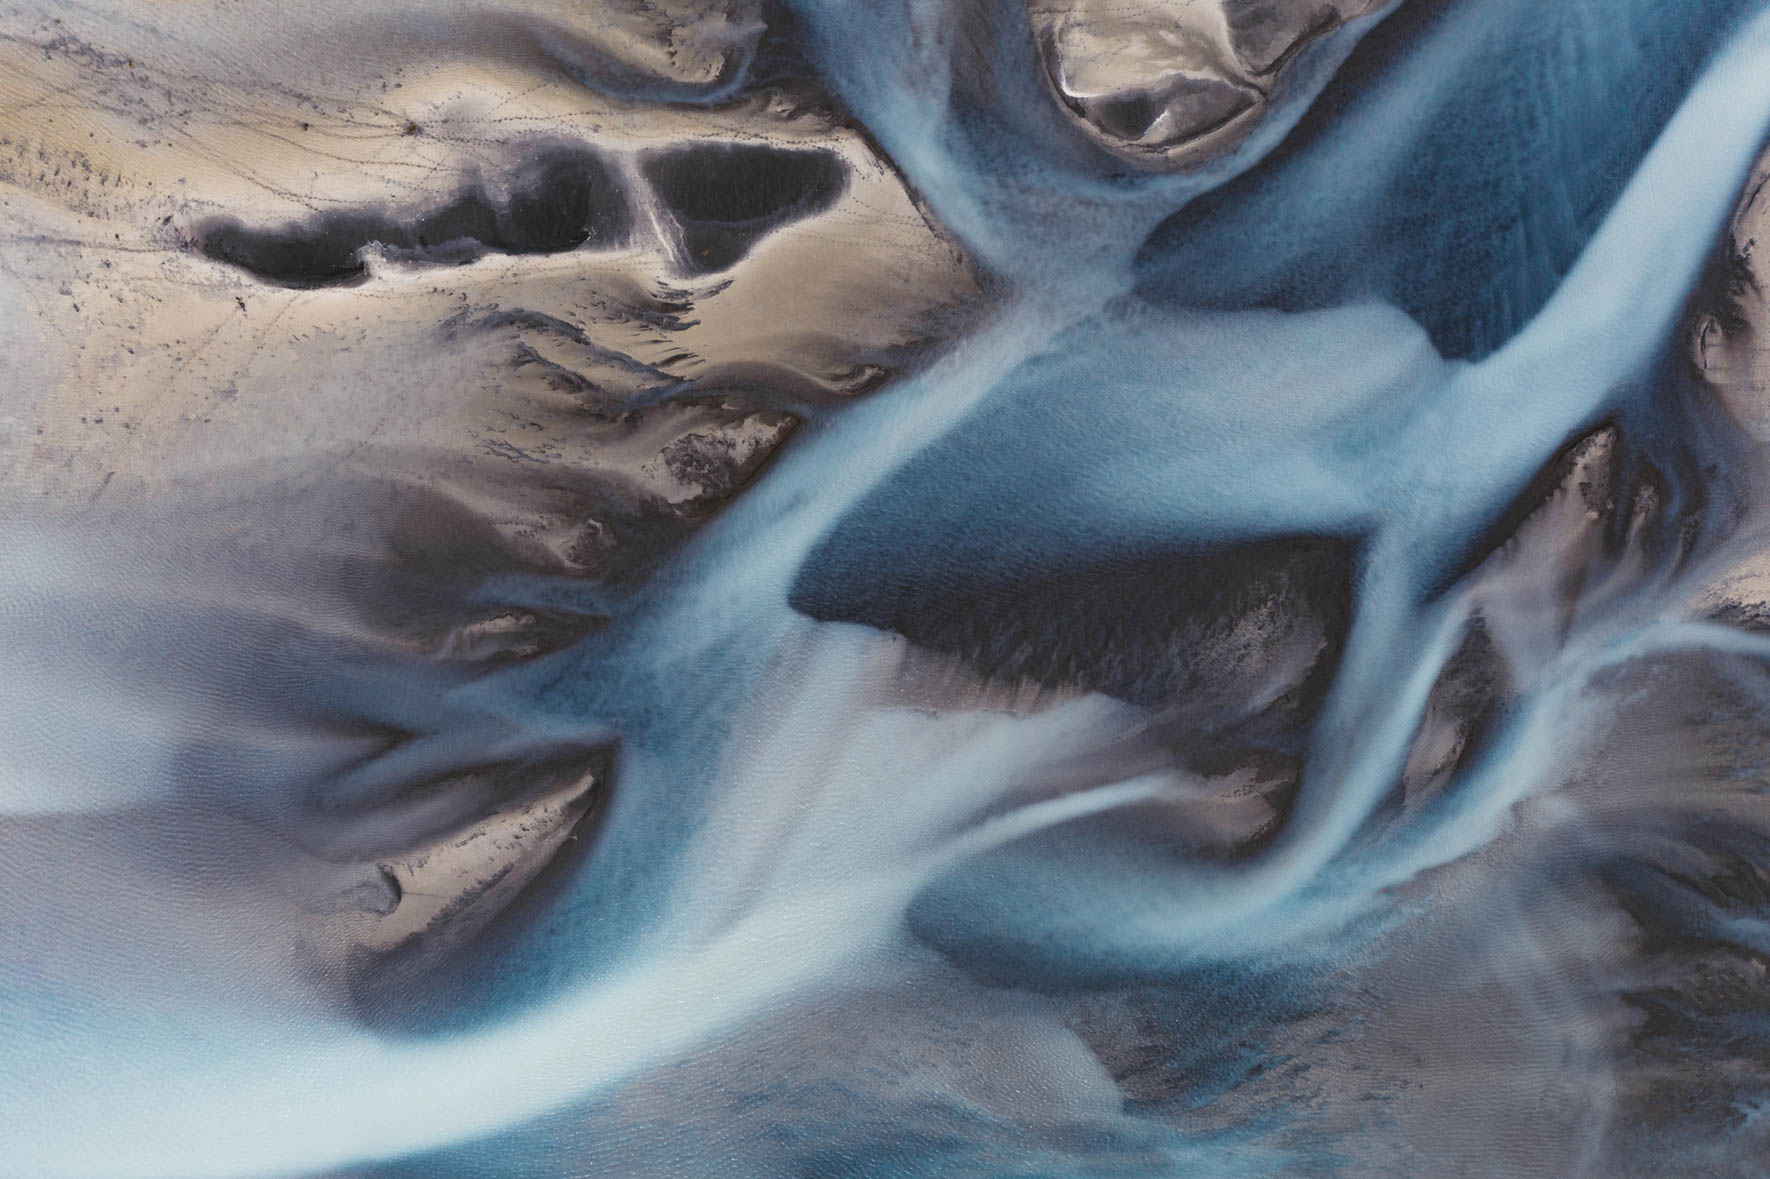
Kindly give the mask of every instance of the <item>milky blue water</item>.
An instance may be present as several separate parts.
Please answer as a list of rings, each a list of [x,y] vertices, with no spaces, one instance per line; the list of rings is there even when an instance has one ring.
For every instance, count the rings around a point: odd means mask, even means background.
[[[933,0],[790,4],[812,67],[990,273],[1000,297],[984,322],[915,375],[812,419],[761,480],[638,591],[576,590],[613,622],[568,651],[474,683],[389,683],[370,668],[349,695],[332,653],[286,648],[263,708],[313,696],[342,713],[499,716],[532,741],[618,742],[616,779],[593,844],[437,978],[355,1008],[257,943],[254,910],[174,870],[205,855],[176,802],[205,692],[230,691],[200,649],[141,705],[102,707],[103,655],[137,628],[198,627],[205,607],[184,573],[131,558],[141,592],[108,609],[122,637],[92,639],[81,595],[113,558],[14,523],[0,580],[4,709],[21,734],[0,769],[8,826],[0,990],[0,1175],[53,1176],[1760,1174],[1770,1151],[1770,812],[1762,795],[1770,639],[1698,618],[1689,604],[1716,568],[1754,548],[1760,455],[1687,371],[1683,320],[1770,125],[1770,16],[1744,0],[1414,0],[1311,51],[1289,105],[1233,159],[1191,177],[1130,176],[1073,156],[1046,113],[1023,47]],[[1649,487],[1652,511],[1574,556],[1508,541],[1567,447],[1604,426],[1617,435],[1622,499]],[[1442,787],[1418,804],[1397,792],[1439,684],[1476,628],[1500,700]],[[343,756],[280,733],[213,736],[204,770],[267,796]],[[1248,800],[1261,775],[1296,779],[1270,817]],[[74,797],[40,786],[53,774],[88,784]]]

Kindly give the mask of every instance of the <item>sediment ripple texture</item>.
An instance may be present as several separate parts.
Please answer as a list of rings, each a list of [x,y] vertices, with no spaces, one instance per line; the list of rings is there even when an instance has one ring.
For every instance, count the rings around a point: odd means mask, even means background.
[[[1770,340],[1770,6],[1759,0],[361,0],[70,0],[0,5],[0,1168],[6,1179],[499,1179],[506,1176],[1762,1176],[1770,1158]]]

